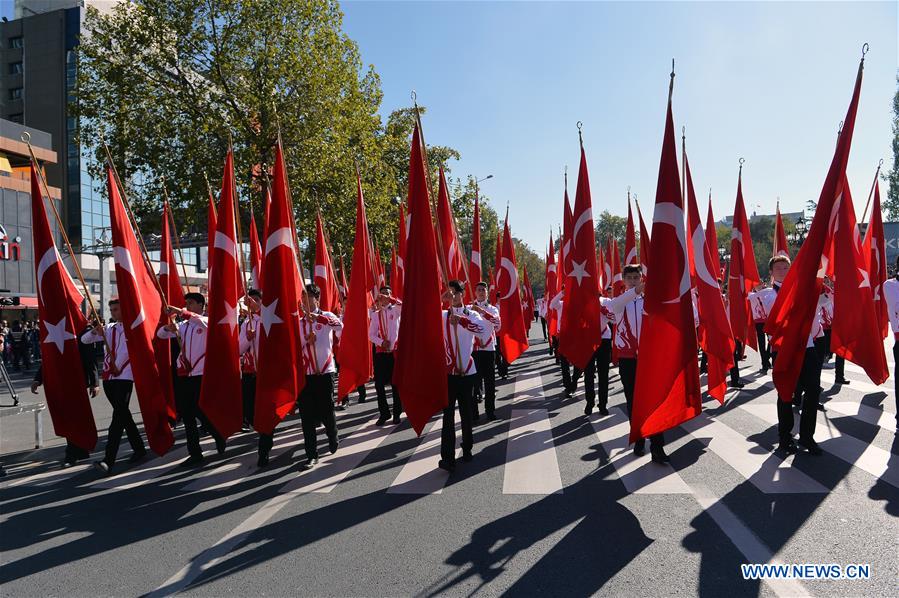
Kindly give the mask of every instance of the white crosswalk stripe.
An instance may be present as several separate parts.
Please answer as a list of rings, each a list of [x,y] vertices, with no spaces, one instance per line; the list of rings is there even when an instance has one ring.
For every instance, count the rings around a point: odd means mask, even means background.
[[[435,421],[422,436],[420,443],[387,490],[388,493],[405,494],[441,494],[449,476],[448,472],[439,468],[442,425],[442,416]],[[457,422],[456,428],[457,438],[462,426]],[[457,460],[461,455],[461,447],[457,451]]]
[[[887,383],[879,386],[868,381],[852,378],[849,387],[855,390],[867,393],[874,393],[881,392],[892,395],[895,391],[891,384]],[[823,386],[832,386],[836,384],[835,374],[829,371],[823,370],[821,376],[821,381]]]
[[[563,492],[562,483],[550,421],[546,409],[513,409],[511,417],[508,435],[503,487],[503,494],[550,494]]]
[[[853,417],[867,423],[884,429],[894,433],[897,431],[897,422],[894,414],[859,403],[854,402],[834,401],[827,401],[825,405],[828,411],[834,411],[840,414]]]

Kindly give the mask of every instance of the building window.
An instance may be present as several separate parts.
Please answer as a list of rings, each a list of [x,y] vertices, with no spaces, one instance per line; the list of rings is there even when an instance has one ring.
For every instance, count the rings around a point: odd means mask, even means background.
[[[8,120],[19,124],[23,124],[24,122],[23,113],[15,113],[17,114],[13,114],[9,115]]]
[[[9,63],[9,74],[13,75],[16,74],[23,74],[23,65],[22,61],[15,62]]]
[[[15,88],[9,88],[9,100],[17,100],[22,99],[23,95],[23,88],[19,87]]]
[[[13,37],[9,38],[9,48],[18,49],[23,48],[24,45],[22,36]]]

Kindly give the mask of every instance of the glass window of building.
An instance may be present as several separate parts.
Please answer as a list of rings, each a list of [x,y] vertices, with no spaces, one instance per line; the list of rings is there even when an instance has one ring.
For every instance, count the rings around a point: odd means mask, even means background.
[[[23,88],[19,87],[15,88],[9,88],[9,100],[17,100],[23,98]]]
[[[16,49],[24,47],[23,39],[21,36],[9,38],[9,48]]]
[[[23,65],[22,61],[15,62],[9,63],[9,74],[21,74],[23,71]]]

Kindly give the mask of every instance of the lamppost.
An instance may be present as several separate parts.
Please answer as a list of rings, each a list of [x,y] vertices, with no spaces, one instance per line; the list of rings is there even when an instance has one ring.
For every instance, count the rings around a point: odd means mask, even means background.
[[[795,229],[788,237],[789,242],[797,247],[801,247],[805,239],[808,232],[808,226],[804,218],[800,215],[795,224]]]

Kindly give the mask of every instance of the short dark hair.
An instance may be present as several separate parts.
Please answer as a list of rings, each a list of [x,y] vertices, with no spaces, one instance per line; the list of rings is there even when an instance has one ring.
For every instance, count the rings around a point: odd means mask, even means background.
[[[768,264],[769,271],[773,270],[774,265],[778,263],[785,263],[789,265],[791,264],[790,258],[784,255],[775,255],[770,258]]]
[[[449,281],[448,286],[453,291],[460,293],[464,293],[464,288],[463,283],[459,280],[456,279]]]
[[[306,292],[311,296],[316,299],[320,299],[321,292],[320,288],[314,283],[306,284]]]
[[[379,292],[381,293],[388,292],[392,292],[392,288],[389,284],[385,284],[380,287]]]
[[[205,307],[206,300],[202,293],[196,292],[189,292],[184,295],[185,300],[191,300],[196,302]]]
[[[118,305],[120,302],[121,301],[117,298],[113,298],[108,301],[108,306],[111,307],[114,305]]]
[[[262,294],[260,290],[253,288],[255,289],[250,289],[247,293],[247,295],[255,298],[260,299],[262,298]]]
[[[637,273],[638,274],[642,274],[642,266],[638,263],[636,264],[628,264],[624,266],[622,272],[622,276],[629,274]]]
[[[483,288],[487,289],[488,288],[488,284],[485,282],[481,281],[476,284],[476,288]]]

